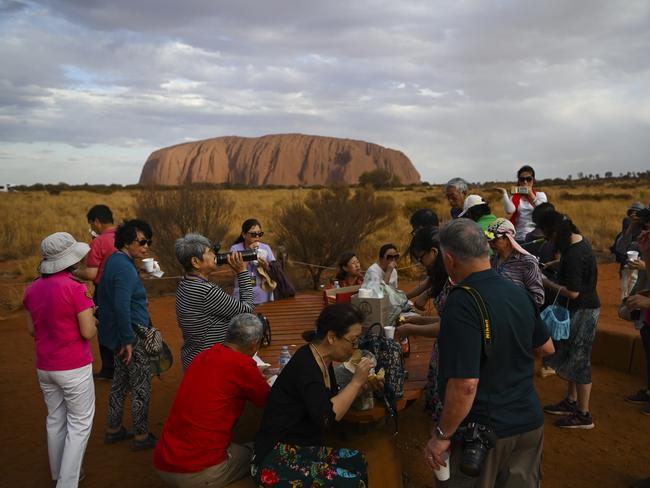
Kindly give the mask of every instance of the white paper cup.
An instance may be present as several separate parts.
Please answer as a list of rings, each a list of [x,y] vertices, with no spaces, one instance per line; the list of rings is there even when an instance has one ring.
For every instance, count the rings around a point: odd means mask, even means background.
[[[372,296],[372,291],[368,289],[362,288],[361,287],[358,291],[358,296],[360,299],[364,299],[371,298]]]
[[[448,452],[443,453],[442,457],[446,464],[446,466],[442,466],[437,470],[433,471],[436,477],[439,481],[447,481],[450,477],[450,469],[449,454],[449,450]]]
[[[630,261],[635,261],[637,260],[639,256],[639,252],[637,251],[627,251],[627,259]]]
[[[394,339],[395,329],[395,327],[393,326],[384,326],[385,337],[389,339]]]
[[[142,260],[143,265],[146,272],[150,273],[154,272],[155,262],[154,258],[146,258]]]

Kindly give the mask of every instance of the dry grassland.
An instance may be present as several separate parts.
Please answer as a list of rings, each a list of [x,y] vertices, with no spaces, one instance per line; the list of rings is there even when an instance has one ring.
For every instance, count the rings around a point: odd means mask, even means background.
[[[0,194],[0,281],[28,280],[36,276],[36,267],[39,261],[39,244],[42,238],[55,231],[68,231],[80,240],[89,240],[85,214],[92,205],[103,203],[111,207],[118,222],[126,218],[136,217],[134,209],[138,198],[138,191],[119,191],[108,195],[81,191],[66,191],[54,196],[45,192],[21,192]],[[633,201],[650,202],[650,189],[646,180],[636,182],[604,181],[542,188],[559,210],[571,217],[601,256],[605,256],[614,237],[619,230],[625,211]],[[365,266],[370,265],[379,246],[386,242],[394,242],[402,251],[407,247],[409,236],[408,214],[416,208],[424,206],[432,208],[445,220],[450,213],[441,186],[383,190],[378,193],[394,198],[397,210],[395,221],[389,228],[377,229],[373,236],[360,244],[357,250]],[[226,244],[238,234],[241,222],[247,218],[256,217],[263,223],[267,241],[276,246],[280,244],[274,240],[274,222],[278,209],[294,199],[303,200],[309,189],[249,189],[245,190],[218,190],[232,197],[236,203]],[[504,216],[503,208],[497,194],[488,187],[471,189],[489,200],[496,216]],[[401,265],[408,266],[406,259]]]

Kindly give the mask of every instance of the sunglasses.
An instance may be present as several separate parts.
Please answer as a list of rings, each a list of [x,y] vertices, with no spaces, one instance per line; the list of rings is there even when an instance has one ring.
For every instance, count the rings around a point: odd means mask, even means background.
[[[535,179],[531,176],[526,176],[524,177],[519,177],[518,180],[520,182],[531,182]]]
[[[144,245],[151,246],[153,241],[150,239],[141,239],[143,240],[139,240],[133,241],[139,244],[141,246],[146,246]]]
[[[400,256],[400,254],[387,254],[385,257],[385,259],[390,260],[398,260]]]
[[[265,232],[262,231],[258,232],[247,232],[247,234],[254,238],[259,238],[263,237],[264,233]]]

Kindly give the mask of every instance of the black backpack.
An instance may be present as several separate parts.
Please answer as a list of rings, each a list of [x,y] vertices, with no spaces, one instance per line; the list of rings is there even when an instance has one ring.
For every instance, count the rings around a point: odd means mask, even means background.
[[[405,372],[403,353],[400,344],[394,340],[385,337],[383,326],[379,323],[375,323],[369,327],[359,341],[359,348],[373,353],[377,361],[376,372],[383,368],[385,373],[384,380],[384,391],[382,396],[386,407],[389,413],[395,420],[395,432],[397,432],[397,400],[402,398],[404,394]],[[376,327],[380,330],[376,333],[373,331]]]

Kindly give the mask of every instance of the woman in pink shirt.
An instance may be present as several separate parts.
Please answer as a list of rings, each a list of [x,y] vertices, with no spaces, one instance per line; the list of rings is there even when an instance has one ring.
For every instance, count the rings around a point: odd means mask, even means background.
[[[89,341],[96,333],[95,320],[93,314],[93,302],[87,295],[86,286],[73,278],[72,271],[90,250],[88,244],[77,242],[69,233],[59,232],[46,237],[41,244],[42,261],[38,268],[42,276],[31,284],[25,292],[23,303],[28,313],[28,332],[34,337],[36,349],[36,362],[38,377],[48,411],[46,425],[48,444],[49,462],[53,480],[57,481],[57,487],[77,487],[80,476],[83,457],[90,434],[95,410],[95,396],[92,372],[92,355]]]

